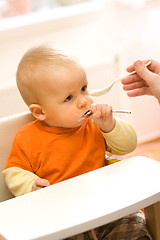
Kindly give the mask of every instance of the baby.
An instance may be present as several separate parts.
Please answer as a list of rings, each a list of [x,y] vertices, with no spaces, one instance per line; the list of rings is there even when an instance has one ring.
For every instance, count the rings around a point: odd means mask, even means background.
[[[113,116],[112,111],[112,107],[105,104],[93,104],[93,100],[89,94],[87,87],[88,84],[85,71],[75,58],[48,45],[43,45],[31,49],[25,54],[19,64],[17,72],[17,84],[23,99],[29,108],[36,120],[26,125],[20,129],[15,138],[11,152],[9,156],[7,164],[3,174],[9,189],[16,196],[24,194],[79,175],[105,166],[105,151],[118,155],[126,154],[134,150],[136,146],[136,134],[132,126],[125,121]],[[143,233],[138,227],[138,234],[134,239],[142,239]],[[148,234],[146,229],[146,235]]]

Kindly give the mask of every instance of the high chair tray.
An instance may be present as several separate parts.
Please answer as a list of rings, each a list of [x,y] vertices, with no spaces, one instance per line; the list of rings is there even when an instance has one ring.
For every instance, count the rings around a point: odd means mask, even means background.
[[[160,200],[160,163],[154,160],[142,156],[131,158],[76,177],[16,198],[11,199],[0,203],[0,229],[1,239],[16,240],[56,240],[63,239],[113,221],[147,206],[154,204]]]

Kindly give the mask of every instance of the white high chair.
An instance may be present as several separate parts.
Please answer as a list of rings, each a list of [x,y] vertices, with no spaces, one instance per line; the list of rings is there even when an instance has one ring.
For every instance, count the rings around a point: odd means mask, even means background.
[[[24,113],[17,114],[2,118],[0,118],[0,202],[8,199],[14,196],[8,191],[8,190],[5,183],[3,178],[1,172],[4,168],[6,164],[6,161],[11,150],[12,145],[14,137],[17,131],[25,124],[34,119],[32,115],[28,112],[22,112]]]
[[[14,136],[20,127],[34,119],[30,113],[25,112],[0,119],[0,210],[0,240],[59,240],[94,228],[113,221],[131,213],[133,213],[142,208],[145,208],[147,221],[155,240],[160,240],[160,163],[154,160],[144,157],[134,157],[79,176],[59,183],[37,191],[15,198],[10,194],[4,181],[1,172],[4,168],[11,148]]]

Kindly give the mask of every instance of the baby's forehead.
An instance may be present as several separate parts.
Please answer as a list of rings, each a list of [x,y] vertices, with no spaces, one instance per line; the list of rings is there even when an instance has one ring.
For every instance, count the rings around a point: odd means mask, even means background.
[[[40,71],[48,70],[49,71],[59,71],[60,69],[64,69],[68,70],[66,69],[76,68],[80,66],[78,62],[74,60],[66,59],[56,59],[52,58],[54,59],[43,59],[35,63],[35,69],[39,70]]]
[[[67,64],[56,64],[52,63],[48,65],[47,65],[43,68],[40,67],[40,70],[39,79],[47,83],[49,82],[52,84],[53,82],[65,84],[68,84],[68,82],[77,82],[82,80],[83,79],[87,80],[86,79],[86,75],[85,71],[81,65],[76,62],[70,62]]]
[[[55,61],[54,59],[50,59],[50,60],[38,65],[39,70],[43,72],[43,71],[47,70],[45,71],[51,72],[57,74],[55,73],[60,73],[64,71],[66,71],[66,73],[72,71],[72,70],[77,71],[85,72],[84,68],[83,68],[79,62],[74,60],[69,60],[71,59],[63,61],[63,59],[61,60]]]

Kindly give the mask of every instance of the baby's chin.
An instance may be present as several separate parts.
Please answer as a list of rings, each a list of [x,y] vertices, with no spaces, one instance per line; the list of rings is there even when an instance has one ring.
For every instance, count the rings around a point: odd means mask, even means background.
[[[74,128],[79,127],[86,123],[88,120],[88,118],[78,118],[80,119],[75,119],[75,121],[70,122],[64,121],[64,123],[55,124],[55,122],[53,123],[46,123],[45,121],[45,125],[47,125],[49,127],[65,128]]]
[[[74,128],[79,127],[86,123],[88,120],[89,119],[81,119],[77,121],[69,126],[69,125],[66,127],[70,128]]]

